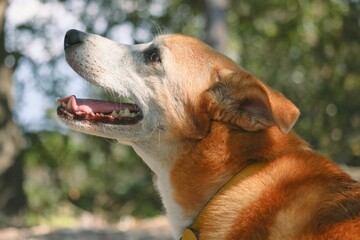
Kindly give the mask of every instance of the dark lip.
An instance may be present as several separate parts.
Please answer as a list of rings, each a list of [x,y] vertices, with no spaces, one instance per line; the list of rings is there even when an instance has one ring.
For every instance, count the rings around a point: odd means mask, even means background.
[[[110,115],[96,116],[82,115],[78,115],[67,108],[63,106],[58,106],[57,109],[57,115],[63,119],[66,120],[71,121],[75,121],[92,123],[97,124],[95,123],[100,123],[114,125],[134,125],[140,122],[143,118],[143,115],[140,111],[137,116],[133,117],[121,117],[111,118]]]

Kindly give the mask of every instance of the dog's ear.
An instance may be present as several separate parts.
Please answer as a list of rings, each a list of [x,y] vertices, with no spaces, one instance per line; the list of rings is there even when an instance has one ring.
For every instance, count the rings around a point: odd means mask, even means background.
[[[268,128],[275,125],[284,133],[288,133],[295,123],[300,113],[295,105],[280,93],[270,88],[250,74],[241,70],[236,72],[223,70],[218,73],[218,81],[203,94],[202,106],[210,119],[223,122],[237,126],[247,131],[256,131]]]

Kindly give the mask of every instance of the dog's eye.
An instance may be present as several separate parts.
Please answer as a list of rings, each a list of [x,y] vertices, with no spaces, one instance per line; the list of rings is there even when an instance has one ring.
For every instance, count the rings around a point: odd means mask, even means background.
[[[160,53],[158,48],[150,48],[152,49],[148,49],[145,53],[145,58],[148,64],[149,63],[160,63],[161,61]]]

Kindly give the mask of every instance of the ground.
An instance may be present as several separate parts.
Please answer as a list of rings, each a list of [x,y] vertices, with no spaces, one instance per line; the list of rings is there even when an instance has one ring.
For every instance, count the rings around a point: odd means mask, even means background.
[[[0,230],[0,240],[171,240],[171,234],[168,223],[166,218],[162,216],[156,218],[140,221],[130,217],[120,221],[118,224],[107,224],[100,219],[89,214],[84,214],[73,227],[69,228],[55,227],[44,225],[27,228],[19,228],[11,227]]]

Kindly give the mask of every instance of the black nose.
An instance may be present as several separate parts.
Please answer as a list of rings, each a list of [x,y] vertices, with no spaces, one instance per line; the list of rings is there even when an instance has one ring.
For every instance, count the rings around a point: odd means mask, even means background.
[[[87,36],[87,34],[83,32],[73,29],[70,30],[66,32],[68,33],[65,34],[64,43],[64,47],[65,49],[71,46],[78,44],[83,43]]]

